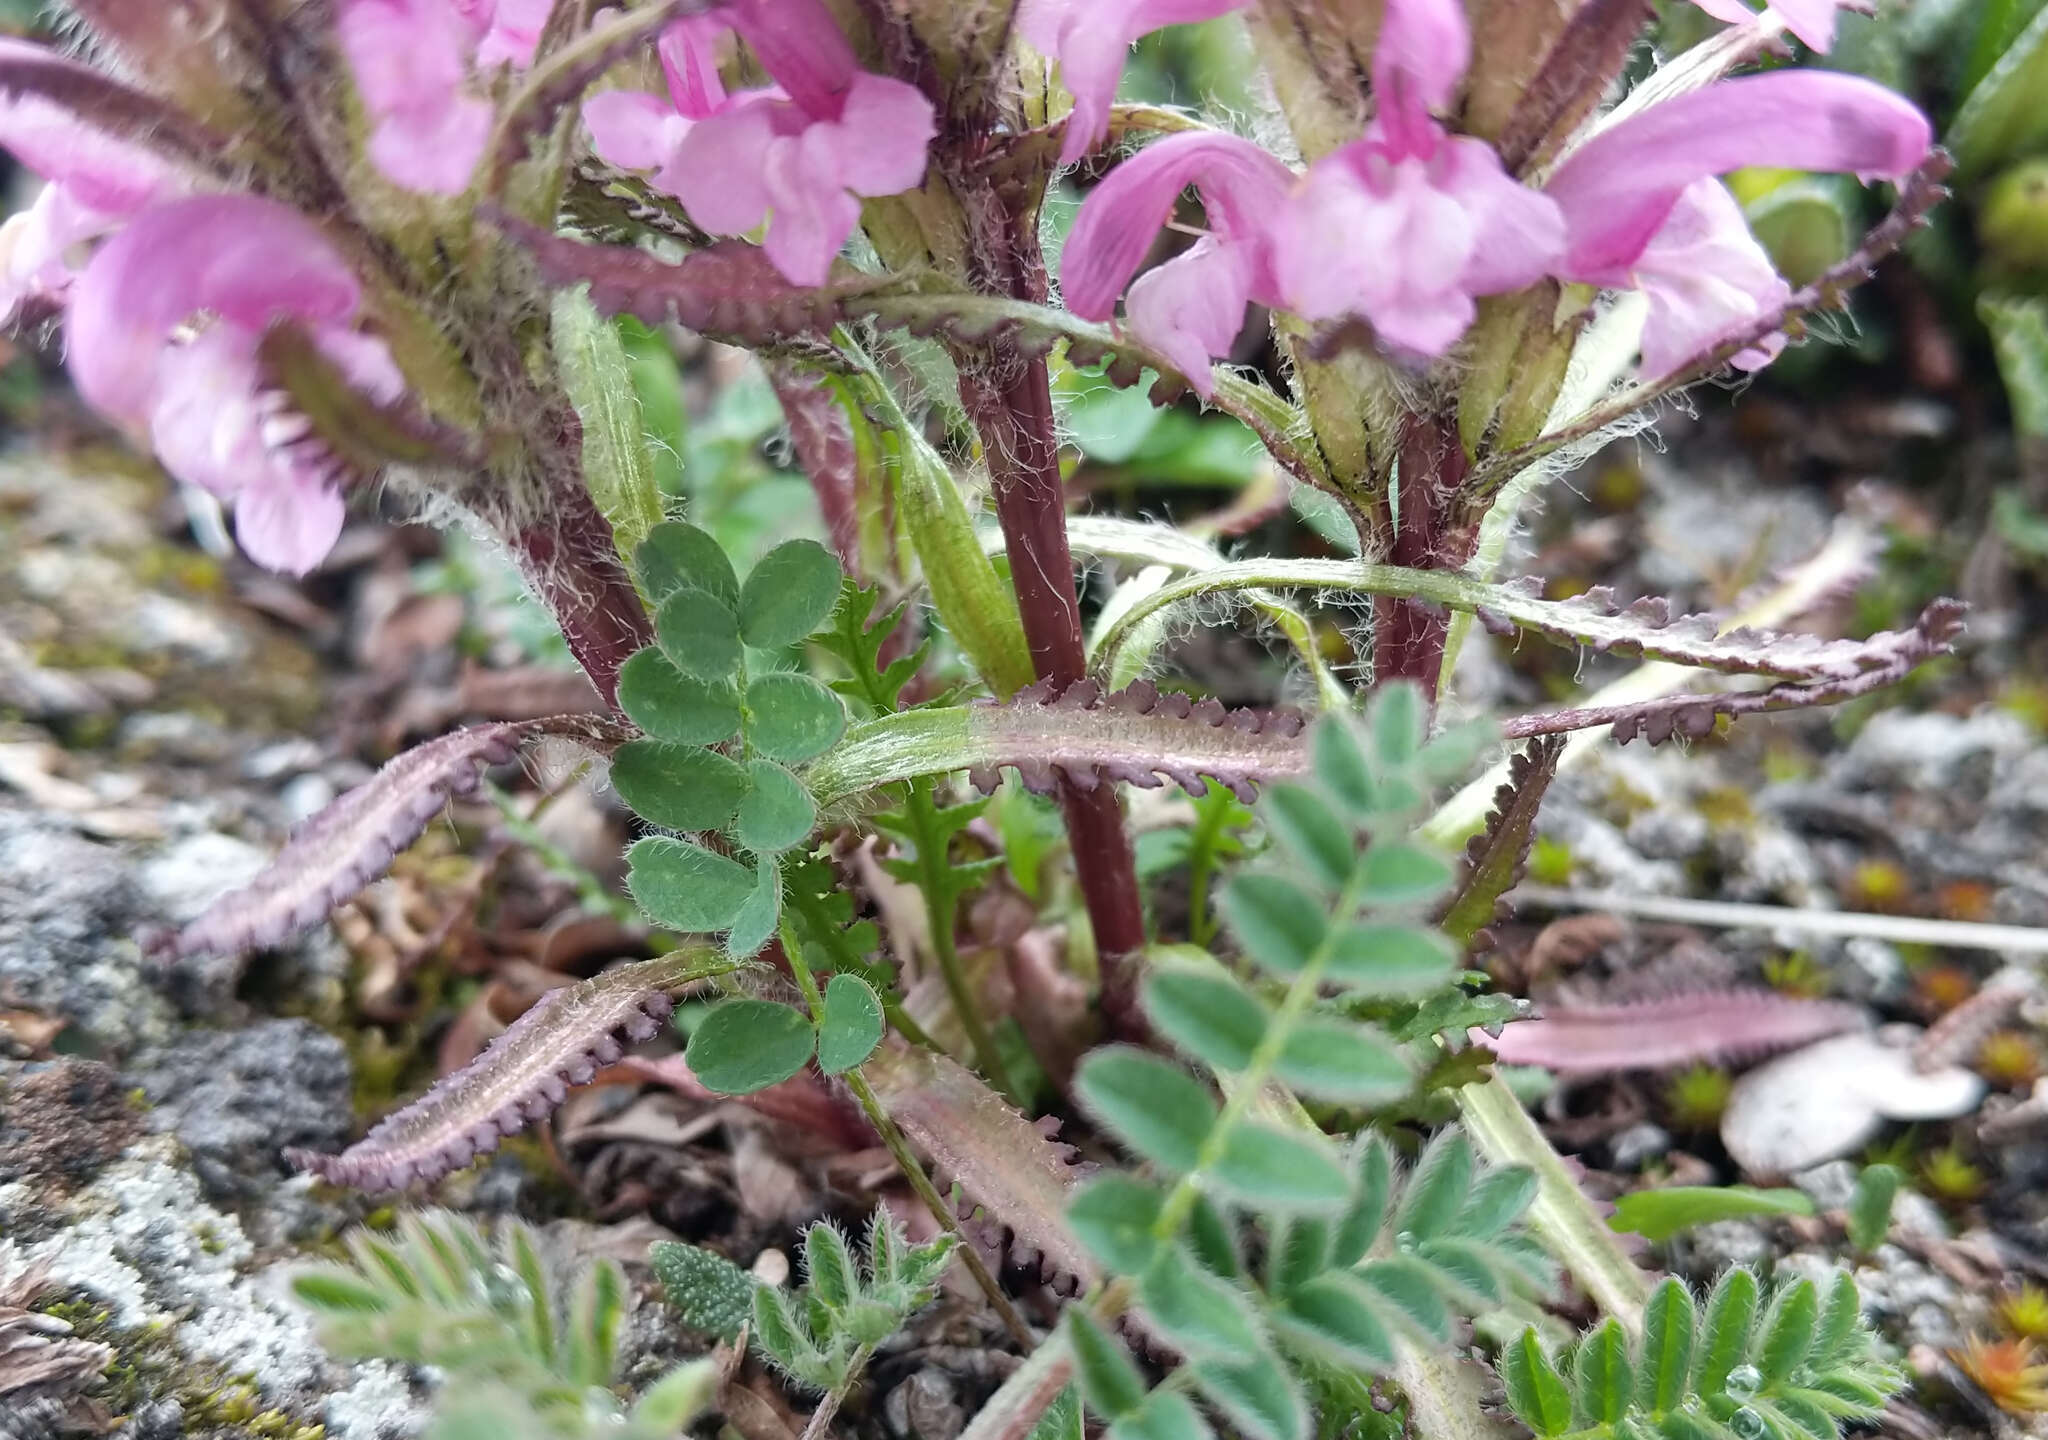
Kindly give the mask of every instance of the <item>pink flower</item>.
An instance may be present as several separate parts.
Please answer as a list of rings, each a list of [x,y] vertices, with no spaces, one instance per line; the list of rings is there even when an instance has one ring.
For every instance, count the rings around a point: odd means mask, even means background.
[[[1739,208],[1712,177],[1749,165],[1853,173],[1865,178],[1901,178],[1923,162],[1933,139],[1928,121],[1909,102],[1865,80],[1818,71],[1782,71],[1725,81],[1652,107],[1604,130],[1569,154],[1545,188],[1563,210],[1567,228],[1566,252],[1557,273],[1572,281],[1643,290],[1651,305],[1643,339],[1643,371],[1657,378],[1783,302],[1788,292],[1742,221]],[[1745,369],[1767,364],[1784,342],[1778,337],[1736,358]]]
[[[1189,250],[1151,271],[1132,286],[1127,309],[1132,332],[1167,355],[1202,395],[1210,393],[1209,358],[1227,353],[1242,324],[1247,303],[1277,304],[1281,296],[1273,274],[1269,222],[1283,207],[1296,178],[1284,164],[1251,141],[1220,133],[1185,133],[1168,136],[1121,163],[1088,195],[1071,230],[1061,256],[1061,288],[1068,308],[1084,319],[1107,320],[1185,187],[1193,184],[1204,202],[1210,233]]]
[[[623,168],[652,171],[652,184],[680,200],[694,222],[713,235],[745,235],[767,223],[763,249],[792,284],[821,285],[829,276],[831,263],[860,221],[861,198],[896,194],[921,184],[935,124],[934,107],[915,86],[860,70],[846,39],[819,0],[742,0],[713,14],[740,31],[780,86],[727,96],[710,57],[716,35],[703,16],[672,28],[660,46],[670,92],[667,102],[653,96],[614,91],[586,101],[584,116],[599,156]]]
[[[32,298],[61,299],[74,278],[84,247],[151,203],[183,191],[185,178],[150,150],[89,127],[72,112],[35,94],[0,95],[0,144],[47,183],[32,204],[0,225],[0,321]],[[0,58],[15,54],[45,67],[61,63],[38,46],[0,38]]]
[[[1372,63],[1376,116],[1366,135],[1315,161],[1274,234],[1274,264],[1288,307],[1310,320],[1360,314],[1388,343],[1426,355],[1440,355],[1462,335],[1475,316],[1474,296],[1522,289],[1549,271],[1563,248],[1564,222],[1555,202],[1508,177],[1492,147],[1475,138],[1450,136],[1430,113],[1450,101],[1469,58],[1469,36],[1462,9],[1454,0],[1389,0]]]
[[[1649,306],[1641,343],[1641,371],[1647,379],[1661,378],[1787,301],[1791,291],[1750,231],[1735,199],[1717,179],[1703,179],[1686,188],[1668,218],[1634,265],[1634,277]],[[1755,370],[1769,363],[1785,346],[1783,335],[1773,335],[1731,359],[1736,369]]]
[[[1248,0],[1022,0],[1015,19],[1019,32],[1036,49],[1057,61],[1061,81],[1074,98],[1073,109],[1067,120],[1060,163],[1073,164],[1107,136],[1110,109],[1130,47],[1144,35],[1169,25],[1209,20],[1242,7]]]
[[[381,171],[398,184],[421,192],[454,195],[465,189],[487,143],[493,120],[492,105],[469,89],[471,71],[509,64],[519,69],[529,65],[555,0],[344,0],[337,21],[337,34],[372,125],[368,153]]]
[[[265,392],[256,353],[266,329],[281,319],[296,320],[350,381],[381,402],[398,399],[405,383],[382,342],[354,330],[362,293],[356,277],[318,229],[298,213],[257,197],[216,195],[174,201],[145,211],[97,252],[76,283],[68,318],[68,365],[81,396],[112,419],[144,432],[171,473],[236,503],[236,536],[252,558],[270,568],[303,574],[323,558],[340,532],[344,508],[333,465],[316,446],[294,445],[299,435]]]
[[[1750,166],[1853,173],[1865,179],[1900,178],[1925,160],[1933,136],[1926,118],[1906,100],[1864,79],[1821,71],[1788,70],[1727,80],[1651,107],[1601,131],[1568,155],[1544,188],[1564,211],[1568,245],[1560,274],[1594,284],[1626,285],[1632,264],[1662,225],[1683,191],[1697,180]]]
[[[1761,14],[1776,16],[1792,34],[1813,50],[1824,54],[1831,48],[1835,35],[1837,12],[1844,5],[1844,0],[1769,0]],[[1741,0],[1693,0],[1698,7],[1714,18],[1730,24],[1746,24],[1757,20],[1759,12],[1752,10]]]

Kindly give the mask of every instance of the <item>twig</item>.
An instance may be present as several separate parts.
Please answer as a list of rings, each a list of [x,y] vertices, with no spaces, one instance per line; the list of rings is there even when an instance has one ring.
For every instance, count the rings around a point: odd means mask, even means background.
[[[862,1346],[851,1358],[846,1376],[839,1385],[824,1395],[803,1430],[800,1440],[823,1440],[829,1433],[831,1424],[846,1397],[859,1380],[872,1356],[874,1346]]]
[[[1585,890],[1525,885],[1512,892],[1512,900],[1541,908],[1572,910],[1602,910],[1639,919],[1720,928],[1794,931],[1817,936],[1865,937],[1901,944],[1923,944],[1949,948],[2048,956],[2048,929],[1866,913],[1636,895],[1610,890]]]

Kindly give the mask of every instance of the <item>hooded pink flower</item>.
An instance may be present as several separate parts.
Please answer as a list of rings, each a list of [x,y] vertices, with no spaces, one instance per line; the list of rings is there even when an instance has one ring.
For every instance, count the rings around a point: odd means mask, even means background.
[[[1130,290],[1126,312],[1133,334],[1162,350],[1202,395],[1210,393],[1209,358],[1226,354],[1241,327],[1247,303],[1279,304],[1280,294],[1273,272],[1269,223],[1284,205],[1295,178],[1292,171],[1260,146],[1231,135],[1204,132],[1169,135],[1121,163],[1087,196],[1062,251],[1061,286],[1068,309],[1085,319],[1107,320],[1183,190],[1193,184],[1204,202],[1210,232],[1186,252],[1148,272]]]
[[[622,168],[652,171],[652,184],[680,201],[694,222],[713,235],[745,235],[767,223],[762,247],[780,272],[794,284],[817,285],[828,279],[832,261],[860,221],[861,198],[897,194],[921,183],[935,123],[934,107],[913,85],[860,70],[851,47],[820,0],[742,0],[670,28],[660,47],[670,97],[611,91],[585,102],[584,117],[599,156]],[[737,29],[778,83],[778,87],[727,95],[717,73],[712,48],[722,25]]]
[[[1649,108],[1600,132],[1568,155],[1545,187],[1564,213],[1568,240],[1558,274],[1573,281],[1644,290],[1652,306],[1643,342],[1645,372],[1660,375],[1782,300],[1783,288],[1763,281],[1758,265],[1769,266],[1752,239],[1733,235],[1741,221],[1732,199],[1698,183],[1748,165],[1852,173],[1866,180],[1901,178],[1923,163],[1933,140],[1924,115],[1899,96],[1860,78],[1817,71],[1787,70],[1725,81]]]
[[[422,192],[453,195],[465,189],[488,140],[493,121],[492,105],[468,88],[472,71],[509,63],[519,69],[529,64],[554,0],[344,0],[337,21],[338,41],[349,63],[372,126],[367,150],[379,169],[397,184]]]
[[[1019,32],[1033,47],[1057,62],[1061,81],[1073,97],[1073,109],[1066,123],[1060,163],[1073,164],[1107,136],[1110,110],[1130,48],[1140,37],[1168,25],[1206,21],[1243,7],[1249,0],[1021,0],[1016,20]]]
[[[1359,314],[1389,343],[1424,355],[1441,355],[1462,335],[1475,316],[1474,296],[1521,289],[1549,271],[1563,247],[1564,224],[1555,202],[1511,179],[1487,143],[1448,134],[1431,114],[1449,102],[1469,60],[1469,31],[1457,0],[1389,0],[1372,64],[1376,114],[1367,134],[1316,161],[1275,233],[1275,266],[1290,309],[1312,320]]]
[[[1844,6],[1845,0],[1769,0],[1760,14],[1778,17],[1792,34],[1813,50],[1825,54],[1834,42],[1838,10]],[[1740,25],[1757,21],[1760,12],[1750,9],[1744,0],[1693,0],[1699,9],[1725,23]]]
[[[185,178],[150,150],[90,128],[71,112],[35,94],[0,95],[0,143],[27,168],[48,181],[29,208],[9,217],[0,229],[0,321],[14,313],[23,302],[35,298],[61,299],[73,281],[85,245],[152,203],[183,191]],[[0,56],[18,55],[45,67],[66,64],[36,45],[0,38]]]
[[[362,295],[356,277],[318,229],[298,213],[254,196],[214,195],[174,201],[145,211],[97,252],[76,283],[67,320],[68,366],[81,395],[102,413],[145,434],[170,473],[235,503],[237,538],[251,557],[269,568],[303,574],[325,556],[340,532],[344,506],[331,461],[317,448],[293,444],[301,436],[265,397],[257,350],[266,329],[281,319],[297,320],[349,380],[379,402],[398,399],[404,379],[381,342],[354,329]]]

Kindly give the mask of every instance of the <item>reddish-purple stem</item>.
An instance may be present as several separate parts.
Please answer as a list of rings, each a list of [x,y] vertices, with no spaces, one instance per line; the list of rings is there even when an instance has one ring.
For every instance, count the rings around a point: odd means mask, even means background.
[[[1435,417],[1413,413],[1404,422],[1398,469],[1398,510],[1392,517],[1391,563],[1420,569],[1447,568],[1462,563],[1464,557],[1448,554],[1442,522],[1447,503],[1465,477],[1466,458],[1453,430]],[[1380,596],[1374,605],[1373,676],[1375,683],[1407,678],[1420,682],[1426,695],[1434,700],[1448,636],[1450,612],[1427,601]]]
[[[554,617],[572,653],[608,705],[615,706],[619,670],[629,656],[654,641],[644,605],[617,552],[612,529],[591,498],[579,475],[572,473],[564,483],[553,486],[549,517],[516,533],[512,538],[524,573]]]

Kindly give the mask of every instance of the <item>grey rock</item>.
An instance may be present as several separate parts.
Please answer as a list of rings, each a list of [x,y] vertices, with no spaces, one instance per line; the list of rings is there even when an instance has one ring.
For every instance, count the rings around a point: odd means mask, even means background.
[[[1895,947],[1884,941],[1865,936],[1849,938],[1842,946],[1841,958],[1846,965],[1831,967],[1836,974],[1844,974],[1855,983],[1844,988],[1845,997],[1869,1003],[1887,1003],[1899,999],[1906,991],[1908,980],[1905,964]]]
[[[193,1166],[212,1198],[229,1200],[258,1193],[286,1171],[279,1155],[287,1146],[331,1150],[346,1142],[352,1128],[350,1064],[341,1041],[301,1019],[274,1019],[236,1031],[196,1031],[152,1055],[134,1074],[155,1107],[152,1126],[173,1131],[191,1154]]]
[[[1617,1171],[1639,1171],[1643,1165],[1669,1152],[1672,1136],[1657,1124],[1645,1121],[1627,1127],[1613,1136],[1608,1143],[1612,1165]]]
[[[1835,1160],[1804,1170],[1790,1177],[1793,1184],[1802,1191],[1823,1211],[1844,1209],[1849,1205],[1857,1186],[1858,1170],[1854,1164],[1845,1160]]]
[[[1855,1276],[1866,1313],[1907,1343],[1926,1343],[1945,1349],[1961,1343],[1962,1332],[1955,1312],[1962,1297],[1954,1283],[1893,1245],[1883,1245],[1873,1254],[1871,1263],[1858,1269]]]
[[[317,813],[335,800],[340,792],[324,774],[310,773],[297,776],[285,785],[279,793],[279,804],[288,823],[296,825]]]
[[[1992,775],[2002,759],[2020,757],[2033,748],[2033,738],[2024,722],[2010,713],[1989,709],[1964,718],[1937,712],[1883,711],[1871,718],[1846,751],[1828,766],[1829,782],[1853,790],[1906,788],[1921,791],[1953,791],[1981,797],[1988,793]]]
[[[1687,1267],[1697,1276],[1711,1277],[1732,1266],[1761,1264],[1771,1257],[1775,1248],[1763,1228],[1744,1220],[1725,1220],[1695,1227],[1688,1233],[1691,1264]]]
[[[0,809],[0,992],[10,995],[12,1003],[64,1018],[94,1049],[116,1057],[168,1032],[168,1009],[145,981],[144,963],[132,935],[147,913],[146,899],[128,859],[120,851],[87,840],[60,823],[44,817]]]
[[[254,879],[268,861],[268,853],[244,840],[207,830],[170,843],[140,866],[141,885],[169,925],[182,925],[196,919],[217,897]],[[157,978],[186,1017],[214,1015],[229,1004],[246,968],[246,957],[238,954],[200,954],[178,957],[162,968]]]

